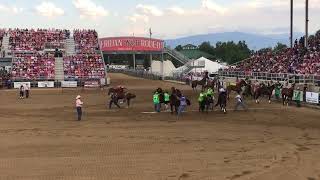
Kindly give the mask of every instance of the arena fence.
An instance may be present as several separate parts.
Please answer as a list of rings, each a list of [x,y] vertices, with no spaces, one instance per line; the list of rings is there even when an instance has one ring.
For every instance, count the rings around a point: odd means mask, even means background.
[[[247,78],[255,80],[274,81],[285,81],[289,80],[295,83],[300,84],[306,84],[320,86],[320,75],[305,75],[299,74],[279,73],[274,73],[258,72],[254,72],[234,71],[219,71],[219,73],[218,73],[220,77],[233,78]]]

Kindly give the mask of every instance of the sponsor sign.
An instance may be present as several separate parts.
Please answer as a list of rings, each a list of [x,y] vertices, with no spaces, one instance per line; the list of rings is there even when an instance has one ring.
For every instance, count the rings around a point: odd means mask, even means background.
[[[309,103],[315,104],[319,104],[319,93],[311,92],[306,92],[306,102]]]
[[[103,51],[162,51],[164,47],[164,40],[146,38],[140,37],[112,37],[110,38],[103,38],[99,40],[100,45],[100,49]]]
[[[76,88],[77,86],[77,81],[61,81],[61,87],[66,88]]]
[[[87,81],[84,83],[84,87],[89,88],[96,88],[100,87],[99,81]]]
[[[44,81],[42,82],[38,82],[38,87],[41,88],[54,88],[54,82],[52,81]]]
[[[30,90],[31,86],[31,83],[29,82],[14,82],[14,87],[15,89],[19,89],[21,86],[21,85],[29,87]]]
[[[109,69],[113,69],[120,70],[128,69],[130,67],[127,65],[109,65]]]

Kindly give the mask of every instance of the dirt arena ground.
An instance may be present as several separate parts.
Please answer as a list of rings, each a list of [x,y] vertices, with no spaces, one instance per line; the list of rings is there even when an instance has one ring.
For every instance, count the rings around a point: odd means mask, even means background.
[[[201,114],[197,112],[196,94],[191,91],[189,87],[162,82],[139,79],[119,74],[111,74],[112,85],[124,84],[132,92],[138,95],[130,109],[123,108],[110,110],[106,110],[106,91],[96,90],[32,90],[31,99],[21,100],[17,98],[18,91],[0,91],[0,179],[26,179],[30,180],[49,179],[91,180],[95,179],[108,180],[207,180],[245,180],[249,179],[266,180],[315,180],[320,179],[320,111],[306,108],[283,107],[279,104],[268,104],[265,99],[260,105],[255,105],[251,100],[247,102],[251,109],[247,112],[243,111],[236,112],[230,111],[226,114],[219,112],[212,112],[208,114]],[[179,119],[168,113],[153,114],[141,112],[152,112],[152,90],[158,87],[169,88],[173,85],[183,90],[187,96],[193,100],[193,104],[183,116]],[[77,94],[81,94],[85,103],[84,110],[84,121],[79,122],[75,121],[74,101]],[[232,109],[234,99],[227,105]]]

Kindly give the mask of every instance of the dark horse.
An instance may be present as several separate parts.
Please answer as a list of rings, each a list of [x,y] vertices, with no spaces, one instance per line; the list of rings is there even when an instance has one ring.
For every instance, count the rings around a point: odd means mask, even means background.
[[[117,95],[118,100],[123,100],[127,102],[127,107],[131,106],[130,105],[130,101],[135,98],[136,98],[136,95],[132,93],[126,93],[121,90],[117,88],[109,88],[108,93],[108,95],[111,95],[112,93],[116,93]]]
[[[255,93],[254,94],[254,98],[257,104],[258,102],[259,104],[259,97],[263,95],[267,95],[268,96],[269,104],[271,103],[271,98],[274,88],[275,90],[275,86],[274,84],[270,86],[263,85],[257,89]]]
[[[196,91],[196,89],[198,85],[202,86],[202,90],[204,90],[206,86],[207,80],[207,79],[205,76],[202,80],[198,81],[199,80],[192,81],[191,86],[194,91]]]
[[[245,80],[241,80],[240,82],[235,85],[229,85],[227,88],[227,96],[228,100],[230,97],[230,93],[233,91],[237,92],[239,95],[242,90],[242,87],[247,85],[246,81]]]
[[[281,94],[282,92],[282,95],[283,105],[287,104],[287,106],[289,105],[292,100],[294,92],[295,84],[294,82],[290,88],[283,88]]]
[[[218,106],[219,105],[222,111],[225,113],[227,112],[226,108],[227,104],[227,93],[225,92],[220,92],[219,95],[217,104],[214,106]]]
[[[179,105],[180,107],[180,102],[179,98],[183,95],[182,94],[180,90],[175,88],[176,87],[173,87],[171,88],[170,103],[171,112],[173,115],[174,111],[177,115],[178,109]],[[190,106],[191,104],[191,103],[189,99],[187,99],[187,105]]]

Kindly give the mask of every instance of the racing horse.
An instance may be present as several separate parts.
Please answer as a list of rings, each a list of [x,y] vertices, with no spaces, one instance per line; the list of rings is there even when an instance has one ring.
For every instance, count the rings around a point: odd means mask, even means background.
[[[217,104],[214,106],[218,106],[219,105],[221,109],[224,113],[227,113],[226,107],[227,105],[227,92],[220,92],[219,95]]]
[[[268,96],[269,104],[271,103],[271,98],[274,88],[275,90],[275,86],[274,84],[270,86],[269,84],[269,86],[263,85],[258,88],[257,89],[255,93],[254,94],[254,98],[256,103],[258,104],[259,102],[259,97],[263,95],[267,95]]]
[[[175,88],[176,87],[172,87],[171,89],[170,102],[170,106],[171,114],[175,113],[176,114],[178,113],[178,109],[180,105],[180,99],[179,99],[182,95],[181,91],[180,90]],[[186,99],[188,107],[189,105],[190,107],[191,103],[189,99],[188,99]]]
[[[282,95],[283,107],[286,103],[287,105],[288,106],[292,100],[294,92],[295,87],[295,83],[294,82],[290,88],[282,88],[282,92],[281,93]]]
[[[242,90],[242,87],[247,85],[246,81],[242,79],[240,82],[235,85],[229,85],[227,88],[227,96],[228,100],[230,97],[230,93],[233,91],[237,92],[239,95]]]
[[[207,79],[205,76],[203,79],[199,81],[197,80],[192,81],[191,86],[194,91],[198,90],[197,89],[198,84],[199,85],[202,86],[202,90],[204,90],[206,87],[207,83]]]
[[[122,101],[127,102],[127,107],[129,108],[131,100],[137,97],[136,96],[136,95],[132,93],[125,93],[122,89],[116,88],[109,88],[108,92],[108,96],[109,96],[113,93],[117,94],[117,100],[124,100]]]

